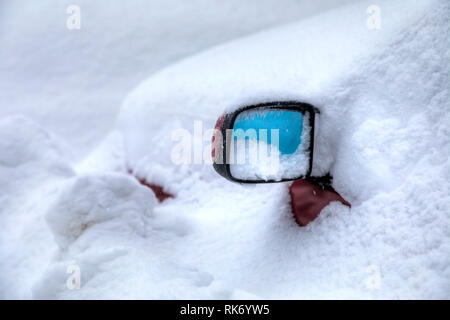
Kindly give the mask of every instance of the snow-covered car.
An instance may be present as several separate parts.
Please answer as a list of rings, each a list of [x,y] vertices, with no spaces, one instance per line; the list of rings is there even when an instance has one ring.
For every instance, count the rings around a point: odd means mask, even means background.
[[[148,79],[127,98],[119,118],[120,127],[125,135],[127,164],[134,175],[161,186],[176,197],[161,206],[169,216],[173,211],[196,224],[193,230],[180,241],[184,259],[232,286],[266,298],[321,297],[448,298],[450,264],[448,163],[449,91],[449,43],[449,4],[444,1],[407,2],[403,1],[381,1],[375,7],[366,2],[328,12],[307,20],[264,32],[219,46],[169,67]],[[334,178],[333,187],[353,205],[351,209],[337,202],[326,207],[314,223],[303,229],[296,228],[289,205],[288,183],[261,185],[240,185],[225,180],[215,173],[208,162],[212,127],[223,112],[258,103],[293,100],[309,103],[321,111],[315,147],[313,175],[322,175],[331,172]],[[174,159],[180,143],[190,152],[178,164]]]
[[[151,76],[127,96],[117,120],[117,129],[81,163],[74,164],[67,158],[66,145],[32,121],[19,117],[0,120],[0,159],[0,195],[2,202],[0,233],[1,282],[6,296],[45,298],[247,299],[354,298],[450,298],[450,176],[448,151],[450,147],[450,45],[450,3],[446,0],[405,1],[401,0],[381,0],[376,3],[363,1],[220,45],[176,63]],[[298,101],[315,107],[321,113],[315,128],[314,158],[311,176],[333,175],[333,189],[351,204],[351,208],[339,202],[330,202],[312,223],[300,228],[293,218],[289,193],[290,182],[245,184],[228,181],[214,171],[211,155],[211,141],[217,119],[225,112],[232,112],[244,107],[275,101]]]

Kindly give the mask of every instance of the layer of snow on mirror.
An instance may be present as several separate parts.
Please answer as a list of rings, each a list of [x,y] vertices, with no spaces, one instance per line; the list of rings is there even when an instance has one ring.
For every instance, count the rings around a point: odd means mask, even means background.
[[[233,177],[240,180],[253,181],[278,181],[286,179],[295,179],[303,176],[307,174],[309,167],[309,156],[310,134],[311,128],[309,122],[309,116],[307,113],[303,115],[301,123],[302,129],[298,131],[299,137],[292,137],[281,134],[278,129],[272,130],[263,129],[250,131],[252,130],[243,131],[242,129],[234,130],[234,136],[231,140],[229,161],[230,163],[230,172]],[[286,153],[287,149],[294,147],[292,144],[288,145],[286,140],[297,140],[298,145],[293,153]],[[247,117],[251,116],[251,110],[240,114],[238,117]],[[288,130],[284,128],[281,130]]]

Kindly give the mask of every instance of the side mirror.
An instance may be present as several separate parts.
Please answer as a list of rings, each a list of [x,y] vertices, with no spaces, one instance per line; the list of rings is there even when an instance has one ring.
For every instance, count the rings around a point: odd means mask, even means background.
[[[261,104],[245,107],[224,115],[218,119],[212,145],[213,166],[219,174],[232,181],[244,183],[260,183],[284,181],[302,179],[307,177],[311,174],[313,155],[315,118],[319,111],[309,104],[297,102],[276,102]]]

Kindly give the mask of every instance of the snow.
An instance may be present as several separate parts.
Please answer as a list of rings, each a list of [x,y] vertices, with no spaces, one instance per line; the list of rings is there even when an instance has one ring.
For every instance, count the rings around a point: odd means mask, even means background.
[[[64,250],[68,248],[80,235],[86,236],[85,230],[87,229],[95,235],[94,224],[109,224],[111,229],[117,231],[122,229],[129,233],[134,233],[144,237],[146,233],[146,222],[144,218],[151,213],[155,204],[155,197],[150,189],[141,188],[136,179],[119,174],[96,174],[85,176],[81,175],[76,177],[73,182],[64,188],[57,201],[49,210],[47,217],[48,223],[55,236],[56,243]]]
[[[234,178],[242,180],[265,181],[271,180],[278,181],[285,179],[292,179],[307,175],[309,166],[309,134],[311,130],[308,114],[297,116],[288,111],[283,119],[284,123],[280,124],[277,119],[280,115],[267,119],[267,109],[257,109],[242,112],[237,116],[230,133],[228,144],[229,154],[230,173]],[[251,123],[258,113],[265,123],[260,125],[261,120]],[[291,123],[287,124],[289,119],[295,119]],[[267,125],[267,121],[273,121],[271,125]],[[289,134],[283,133],[285,129]],[[246,123],[247,118],[251,120]],[[295,139],[296,134],[299,140]],[[299,128],[298,133],[295,129]]]
[[[448,151],[449,97],[449,69],[444,67],[448,56],[449,5],[441,1],[430,1],[408,6],[399,1],[381,3],[383,27],[375,32],[366,28],[363,14],[368,3],[327,13],[321,16],[222,45],[165,69],[142,84],[126,99],[119,121],[124,132],[128,166],[150,179],[163,171],[165,187],[174,191],[178,201],[201,201],[201,207],[194,210],[183,207],[189,214],[211,222],[204,235],[193,235],[190,239],[198,238],[199,249],[185,249],[205,258],[195,262],[217,276],[265,298],[319,297],[448,298],[449,247],[448,173]],[[352,203],[351,211],[339,203],[327,207],[316,222],[300,231],[291,223],[285,184],[275,185],[240,186],[224,180],[215,174],[207,164],[191,170],[173,165],[164,156],[170,152],[169,133],[180,127],[192,130],[194,120],[203,120],[203,127],[212,127],[223,111],[274,100],[297,100],[313,104],[321,110],[313,174],[332,172],[335,190]],[[380,273],[380,288],[372,290],[365,285],[372,269]],[[205,254],[205,246],[213,248]]]
[[[56,1],[50,0],[2,0],[0,4],[0,47],[0,117],[18,113],[31,117],[48,129],[65,138],[76,150],[75,156],[77,160],[83,159],[114,127],[115,118],[122,101],[130,90],[154,72],[182,58],[197,53],[214,45],[269,27],[293,21],[336,6],[336,0],[285,0],[281,6],[277,0],[260,0],[256,6],[254,0],[175,0],[139,0],[115,1],[113,5],[110,0],[60,0]],[[67,9],[71,4],[80,7],[80,30],[67,30],[66,23],[68,18]],[[356,0],[346,0],[339,3],[351,2]]]
[[[59,188],[59,183],[76,175],[69,164],[69,160],[64,156],[66,148],[60,140],[32,121],[23,117],[15,116],[0,120],[0,175],[1,179],[0,190],[0,262],[0,297],[31,297],[31,286],[41,275],[52,258],[56,249],[52,235],[44,219],[44,214],[48,205],[47,200],[54,198]]]
[[[282,154],[275,144],[268,144],[261,140],[259,141],[251,139],[246,141],[242,139],[237,141],[236,157],[231,151],[230,156],[230,173],[234,178],[244,180],[268,181],[271,180],[278,181],[285,179],[300,177],[305,174],[309,165],[309,158],[301,146],[292,154]],[[233,148],[233,143],[230,147]]]
[[[44,126],[27,117],[8,116],[0,120],[0,297],[66,299],[89,298],[211,298],[216,299],[277,298],[450,298],[450,163],[448,151],[450,147],[449,36],[450,3],[444,0],[429,0],[406,5],[404,1],[378,1],[382,11],[382,29],[375,31],[366,28],[366,1],[223,44],[174,64],[153,75],[132,91],[125,100],[116,125],[102,123],[95,135],[104,137],[99,146],[80,159],[79,142],[93,136],[87,132],[78,142],[66,131],[63,138],[49,132],[47,125],[61,135],[65,121],[44,120]],[[351,209],[335,201],[324,209],[317,220],[302,229],[297,226],[290,211],[288,183],[249,185],[234,184],[217,175],[210,164],[174,164],[171,160],[173,130],[182,128],[193,132],[194,121],[201,120],[203,130],[211,129],[222,111],[276,99],[306,101],[320,109],[313,174],[325,174],[329,169],[334,177],[333,187],[352,204]],[[128,170],[148,181],[160,184],[176,197],[158,204],[152,192],[128,174]],[[81,271],[81,289],[68,289],[67,280],[74,265]],[[210,141],[201,134],[191,136],[192,142],[210,153]],[[21,105],[7,89],[9,108]],[[105,109],[89,120],[96,122]],[[122,88],[113,102],[129,88]]]
[[[300,143],[295,151],[290,154],[283,154],[279,149],[280,139],[279,129],[271,129],[269,133],[266,129],[261,129],[257,136],[256,131],[251,132],[252,128],[246,130],[233,128],[233,132],[235,139],[231,139],[230,146],[230,174],[235,178],[243,180],[260,180],[265,181],[270,180],[279,181],[283,179],[291,179],[303,176],[308,172],[310,152],[309,153],[311,127],[309,124],[309,115],[305,114],[302,118],[302,129],[299,134],[299,138]],[[246,111],[239,115],[237,119],[242,115],[247,116]],[[267,140],[267,135],[271,135],[271,139]],[[264,141],[271,141],[270,145]]]

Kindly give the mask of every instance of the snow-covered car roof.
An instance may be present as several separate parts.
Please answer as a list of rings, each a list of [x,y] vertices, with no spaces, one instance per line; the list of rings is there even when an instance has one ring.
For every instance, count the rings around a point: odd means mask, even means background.
[[[245,105],[271,101],[296,100],[312,104],[320,109],[321,115],[319,136],[317,140],[314,173],[320,174],[332,169],[335,176],[335,184],[347,197],[356,198],[364,191],[366,197],[372,191],[394,186],[409,170],[389,157],[377,154],[360,161],[354,154],[364,147],[351,140],[361,135],[370,135],[372,120],[391,129],[393,139],[399,131],[394,129],[431,107],[429,103],[437,93],[445,93],[448,73],[444,66],[447,47],[448,26],[445,16],[446,4],[439,1],[425,1],[408,5],[403,1],[385,1],[378,5],[382,12],[379,31],[367,27],[369,1],[325,13],[304,21],[264,32],[217,47],[176,64],[151,77],[137,88],[125,101],[119,121],[121,127],[125,133],[129,165],[135,170],[149,163],[169,171],[163,174],[167,184],[167,175],[180,178],[173,170],[178,171],[172,164],[170,156],[174,143],[171,139],[171,133],[179,127],[193,131],[194,120],[203,120],[203,130],[212,128],[219,115],[226,110],[232,110]],[[142,173],[153,175],[151,168]],[[375,140],[371,148],[378,147]],[[373,176],[369,181],[362,177]],[[396,170],[388,169],[395,164]]]
[[[164,206],[165,213],[175,209],[199,224],[190,239],[200,248],[188,251],[197,256],[196,263],[217,277],[239,285],[247,291],[267,297],[328,297],[337,295],[355,297],[448,297],[449,261],[449,240],[445,225],[448,221],[448,180],[448,151],[449,97],[449,1],[379,1],[380,29],[372,29],[367,26],[369,2],[363,2],[319,15],[307,20],[264,32],[219,46],[168,67],[141,84],[125,101],[119,120],[125,138],[128,165],[136,174],[161,184],[177,196]],[[249,186],[233,184],[216,175],[208,164],[177,166],[170,161],[174,143],[171,133],[180,128],[193,131],[195,120],[202,120],[203,130],[212,128],[220,114],[247,104],[294,99],[319,107],[321,113],[313,174],[333,173],[335,189],[353,204],[351,211],[337,203],[327,207],[315,223],[303,230],[296,228],[291,220],[285,184]],[[365,285],[371,269],[383,273],[381,288],[372,289]],[[419,274],[426,275],[427,283],[419,283],[422,278]]]

